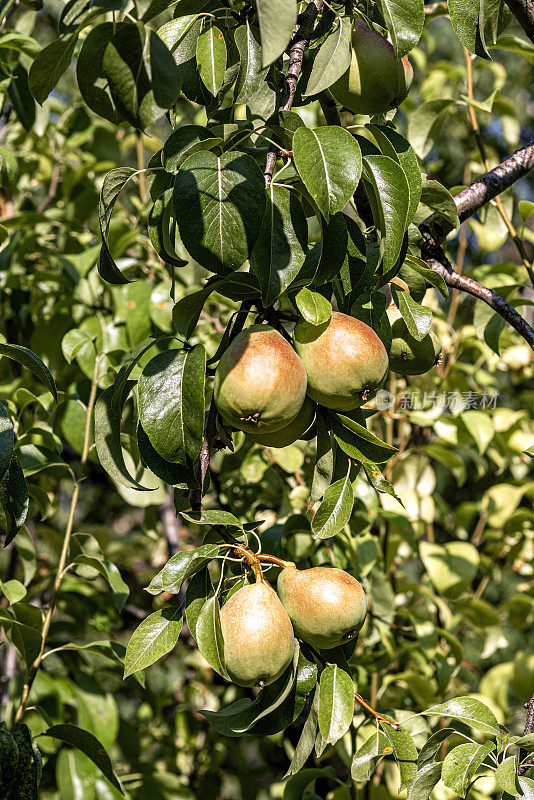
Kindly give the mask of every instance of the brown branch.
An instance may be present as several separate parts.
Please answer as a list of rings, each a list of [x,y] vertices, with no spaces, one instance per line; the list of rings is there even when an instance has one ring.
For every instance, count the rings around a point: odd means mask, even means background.
[[[527,711],[525,726],[523,734],[525,736],[534,732],[534,694],[528,703],[524,704]],[[518,775],[525,775],[533,765],[531,760],[518,768]],[[522,749],[520,752],[520,759],[523,760],[527,755]]]
[[[534,2],[531,0],[505,0],[506,4],[521,26],[530,40],[534,45]]]
[[[534,141],[531,141],[503,162],[482,176],[476,181],[453,197],[461,223],[478,212],[483,206],[510,187],[518,180],[526,175],[534,166]],[[443,219],[439,213],[434,213],[428,217],[420,227],[427,229],[436,245],[441,244],[449,233],[454,229],[453,225]]]
[[[37,213],[42,213],[56,196],[57,189],[60,173],[60,164],[59,160],[55,160],[54,162],[49,190],[46,196],[38,207],[37,209]]]
[[[490,289],[480,284],[471,278],[456,272],[440,246],[435,243],[428,231],[422,230],[425,241],[421,249],[422,256],[428,266],[443,277],[448,286],[461,290],[485,302],[513,327],[529,344],[534,351],[534,331],[522,316],[503,298]]]
[[[292,108],[298,79],[302,71],[304,52],[310,41],[316,17],[323,7],[323,0],[312,0],[302,14],[299,28],[289,47],[289,67],[282,88],[279,111],[287,111]],[[265,186],[270,188],[279,150],[273,147],[268,151],[264,170]]]
[[[378,720],[391,726],[395,730],[400,730],[400,726],[396,722],[392,721],[378,712],[370,705],[357,693],[355,693],[355,700],[361,705]]]

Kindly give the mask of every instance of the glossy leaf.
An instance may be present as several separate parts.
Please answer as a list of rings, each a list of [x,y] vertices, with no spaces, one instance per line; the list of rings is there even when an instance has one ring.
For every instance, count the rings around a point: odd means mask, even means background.
[[[492,711],[478,699],[467,697],[459,697],[443,703],[432,706],[423,712],[424,715],[449,717],[459,720],[476,729],[496,736],[499,735],[499,726]]]
[[[257,0],[257,7],[261,37],[263,66],[269,65],[283,53],[291,38],[296,24],[297,16],[297,0]]]
[[[119,791],[124,794],[120,784],[114,772],[109,756],[99,740],[90,733],[74,725],[68,724],[53,725],[41,735],[52,737],[57,739],[76,748],[82,752],[94,763],[113,786]]]
[[[215,96],[221,87],[223,83],[225,75],[227,51],[223,33],[216,25],[208,23],[198,38],[196,54],[198,67],[202,81],[211,94]]]
[[[224,645],[220,621],[220,615],[219,604],[217,596],[213,595],[207,599],[201,610],[196,623],[195,636],[199,650],[206,660],[215,671],[226,677],[226,671],[224,665]]]
[[[169,350],[154,357],[145,367],[139,380],[138,386],[139,418],[143,428],[156,451],[167,461],[183,464],[195,461],[199,454],[203,438],[204,392],[206,355],[203,346],[199,344],[189,350]]]
[[[101,394],[96,403],[94,415],[95,425],[95,445],[99,460],[103,467],[114,480],[123,486],[141,491],[151,491],[139,483],[129,472],[126,466],[121,442],[120,417],[113,409],[112,405],[113,397],[113,387],[109,387]]]
[[[492,741],[481,745],[469,742],[457,746],[448,752],[443,762],[441,778],[444,784],[461,797],[465,797],[471,780],[487,755],[495,749],[495,745]]]
[[[183,244],[194,259],[204,267],[215,272],[223,272],[239,268],[252,252],[259,230],[258,222],[262,218],[265,205],[264,179],[260,169],[251,156],[233,151],[219,157],[210,152],[196,152],[184,161],[176,177],[173,195],[175,214]]]
[[[299,290],[295,298],[295,303],[302,317],[308,322],[317,326],[325,323],[330,319],[332,312],[332,308],[331,304],[324,296],[305,287]]]
[[[236,103],[246,103],[253,98],[265,80],[268,71],[262,64],[262,52],[259,31],[256,27],[251,25],[247,18],[244,25],[239,26],[235,33],[235,42],[240,55],[239,69],[235,89]]]
[[[432,311],[427,307],[415,302],[406,291],[399,290],[394,287],[392,290],[392,294],[405,322],[409,332],[417,341],[421,341],[429,332],[431,328],[433,319]]]
[[[42,105],[54,88],[62,75],[68,67],[71,61],[78,37],[76,33],[66,38],[54,41],[40,52],[33,61],[29,73],[29,88],[37,102]]]
[[[408,788],[407,796],[407,800],[428,800],[430,794],[441,778],[442,764],[430,762],[426,764],[419,769],[412,783]]]
[[[151,665],[172,650],[176,644],[182,627],[182,613],[181,606],[173,606],[158,610],[146,618],[134,632],[128,644],[125,657],[124,678]]]
[[[184,581],[191,575],[201,569],[213,558],[219,553],[219,545],[213,544],[206,544],[193,550],[181,551],[172,557],[158,574],[153,578],[146,591],[154,595],[163,591],[173,594],[178,594]]]
[[[425,20],[424,5],[422,0],[378,0],[379,5],[391,37],[397,59],[403,58],[419,41],[422,34]]]
[[[337,18],[327,37],[320,47],[314,59],[311,71],[305,87],[305,95],[309,96],[318,94],[333,85],[347,70],[350,66],[351,60],[351,39],[353,23],[349,16],[343,16]]]
[[[407,225],[410,200],[410,194],[408,182],[403,169],[397,162],[387,156],[379,155],[368,155],[363,158],[364,170],[364,175],[374,191],[374,197],[378,213],[377,226],[381,229],[385,244],[383,260],[385,270],[391,269],[395,264],[400,254],[405,230]]]
[[[37,379],[44,383],[57,402],[57,391],[54,379],[49,369],[37,355],[31,350],[25,346],[7,343],[0,343],[0,354],[16,361],[31,371]]]
[[[324,493],[324,498],[315,515],[312,522],[312,529],[315,539],[327,539],[339,533],[348,522],[352,512],[354,501],[352,485],[348,473],[345,478],[337,481],[329,486]]]
[[[14,434],[12,421],[4,405],[0,402],[0,482],[8,470],[12,458],[14,445]]]
[[[362,160],[360,148],[355,138],[345,129],[333,125],[314,130],[304,127],[299,128],[295,133],[293,139],[293,153],[295,165],[303,181],[325,218],[342,210],[356,189],[362,173]]]

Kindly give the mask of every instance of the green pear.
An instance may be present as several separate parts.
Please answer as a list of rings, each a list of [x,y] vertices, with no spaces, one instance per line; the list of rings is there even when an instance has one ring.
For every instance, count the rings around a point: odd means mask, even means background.
[[[279,332],[267,325],[254,325],[239,333],[220,359],[215,375],[214,396],[218,410],[227,422],[239,429],[249,433],[270,433],[284,428],[295,419],[302,407],[306,393],[307,380],[304,366],[292,347]]]
[[[440,341],[434,332],[430,332],[420,341],[416,340],[409,332],[405,322],[397,308],[393,307],[386,311],[391,324],[392,342],[389,357],[390,369],[400,375],[418,375],[428,372],[438,361],[442,350]]]
[[[275,681],[291,663],[295,648],[295,640],[292,626],[287,613],[274,590],[266,582],[259,582],[243,587],[233,594],[221,609],[220,620],[224,644],[224,664],[230,679],[236,684],[242,686],[267,685]]]
[[[350,410],[363,404],[382,384],[388,369],[388,355],[383,343],[374,330],[360,320],[342,313],[334,311],[329,321],[320,326],[314,326],[307,322],[300,322],[295,326],[294,335],[295,348],[305,367],[308,379],[308,393],[312,399],[324,406],[338,410]]]
[[[302,407],[296,418],[288,425],[281,429],[270,433],[254,434],[249,434],[249,437],[258,443],[266,446],[278,448],[286,447],[301,438],[304,433],[311,427],[315,417],[315,412],[313,404],[307,395]]]
[[[319,649],[331,649],[347,642],[355,637],[364,623],[367,611],[367,603],[366,596],[360,584],[353,576],[341,569],[330,567],[316,567],[299,571],[295,566],[288,566],[282,570],[278,578],[277,587],[278,593],[292,623],[297,637]]]
[[[382,114],[399,105],[407,97],[413,78],[413,67],[406,57],[396,61],[394,49],[387,39],[360,21],[356,21],[353,28],[351,63],[349,69],[329,88],[336,100],[355,114],[363,114],[367,115]]]

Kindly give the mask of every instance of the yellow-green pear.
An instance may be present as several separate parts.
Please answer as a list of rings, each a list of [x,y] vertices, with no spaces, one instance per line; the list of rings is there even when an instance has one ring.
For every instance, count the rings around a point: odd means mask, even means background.
[[[287,426],[278,431],[270,432],[272,433],[249,434],[249,437],[258,443],[266,446],[278,448],[286,447],[301,438],[304,433],[311,427],[315,416],[315,412],[313,404],[307,395],[302,407],[296,418]]]
[[[224,664],[230,679],[236,684],[242,686],[252,686],[258,684],[268,685],[276,680],[290,664],[294,654],[295,640],[292,626],[287,613],[275,591],[266,582],[259,582],[243,587],[233,594],[221,609],[220,619],[224,645]]]
[[[218,410],[227,422],[239,429],[249,433],[268,433],[282,429],[291,423],[301,410],[306,393],[307,380],[304,366],[295,351],[279,332],[267,325],[254,325],[239,333],[220,359],[215,375],[214,396]]]
[[[318,567],[300,570],[293,566],[288,566],[282,570],[278,578],[277,587],[278,593],[292,623],[297,637],[319,649],[330,649],[354,639],[364,623],[367,611],[366,595],[358,581],[348,573],[338,568]]]
[[[324,406],[337,410],[350,410],[362,405],[382,384],[388,369],[388,355],[383,343],[374,330],[360,320],[342,313],[334,311],[329,321],[317,327],[307,322],[299,322],[295,327],[293,336],[295,348],[305,367],[308,379],[308,393],[312,399]]]
[[[400,375],[418,375],[428,372],[438,361],[441,354],[441,344],[435,333],[431,330],[420,342],[410,334],[405,322],[397,308],[393,306],[388,309],[387,314],[391,325],[392,341],[389,356],[390,369]]]
[[[385,37],[370,28],[361,21],[356,21],[353,28],[352,39],[352,53],[350,67],[330,88],[336,100],[355,114],[363,114],[367,115],[382,114],[399,105],[407,97],[413,78],[413,67],[406,57],[397,62],[394,49]]]

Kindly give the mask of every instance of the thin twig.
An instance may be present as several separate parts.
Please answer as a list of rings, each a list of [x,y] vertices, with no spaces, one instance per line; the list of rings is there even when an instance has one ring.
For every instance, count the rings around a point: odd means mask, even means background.
[[[37,213],[42,213],[56,196],[57,189],[60,173],[60,163],[59,159],[55,159],[53,166],[51,180],[48,192],[46,196],[38,207],[37,209]]]
[[[534,732],[534,694],[528,703],[524,704],[527,711],[525,726],[523,734],[525,736]],[[532,766],[532,762],[528,763],[528,762],[519,767],[518,772],[519,775],[525,775]],[[523,761],[527,754],[524,750],[520,750],[520,760]]]
[[[49,606],[45,615],[41,631],[41,644],[39,652],[32,665],[23,689],[19,706],[13,719],[12,730],[17,727],[25,712],[28,703],[30,692],[41,665],[43,659],[46,642],[65,570],[70,542],[79,495],[80,487],[85,474],[85,470],[90,448],[90,440],[92,419],[98,384],[98,376],[101,357],[96,355],[89,400],[86,411],[84,441],[80,464],[80,474],[74,486],[63,543]]]
[[[497,195],[494,200],[495,204],[512,240],[516,247],[523,264],[529,275],[532,284],[534,285],[534,274],[522,241],[517,232],[510,218],[507,213],[500,195]],[[477,144],[478,149],[487,172],[491,172],[491,167],[475,110],[473,106],[468,105],[468,119]],[[472,64],[473,58],[468,49],[463,47],[466,64],[467,78],[467,95],[472,100],[474,99],[473,84],[473,75]]]
[[[297,82],[302,70],[304,52],[310,41],[316,17],[323,7],[323,0],[312,0],[302,14],[300,27],[290,45],[289,52],[290,60],[288,70],[282,88],[279,111],[287,111],[291,109],[295,95]],[[267,155],[264,171],[266,189],[270,187],[278,155],[279,149],[272,146]]]
[[[395,730],[400,730],[400,726],[396,723],[390,720],[378,712],[370,705],[357,693],[355,693],[355,700],[361,704],[368,712],[378,720],[387,724],[391,726]]]

